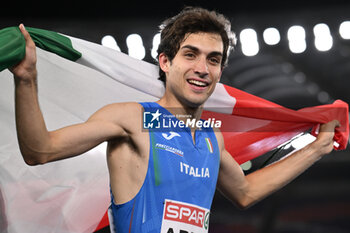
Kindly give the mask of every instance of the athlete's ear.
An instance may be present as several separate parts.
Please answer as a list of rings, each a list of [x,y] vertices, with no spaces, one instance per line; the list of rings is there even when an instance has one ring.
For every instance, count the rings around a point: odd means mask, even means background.
[[[163,53],[161,53],[158,58],[159,65],[163,72],[167,73],[169,71],[170,61],[167,56]]]

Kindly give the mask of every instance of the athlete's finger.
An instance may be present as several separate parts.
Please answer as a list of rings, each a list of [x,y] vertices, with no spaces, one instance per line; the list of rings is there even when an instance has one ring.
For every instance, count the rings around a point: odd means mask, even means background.
[[[327,123],[323,124],[322,124],[320,128],[320,132],[334,132],[335,128],[336,128],[341,126],[339,121],[338,120],[334,120]]]
[[[34,43],[29,33],[25,28],[23,24],[21,24],[20,23],[19,28],[25,39],[26,43],[29,43],[30,45],[34,45]]]

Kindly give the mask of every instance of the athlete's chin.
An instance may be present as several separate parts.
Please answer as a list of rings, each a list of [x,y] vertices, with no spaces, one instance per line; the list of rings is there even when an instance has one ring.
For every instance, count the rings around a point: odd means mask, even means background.
[[[186,100],[188,106],[193,108],[197,108],[202,106],[206,101],[209,97],[207,96],[200,96],[196,95],[198,96],[192,96],[187,98],[187,102]]]

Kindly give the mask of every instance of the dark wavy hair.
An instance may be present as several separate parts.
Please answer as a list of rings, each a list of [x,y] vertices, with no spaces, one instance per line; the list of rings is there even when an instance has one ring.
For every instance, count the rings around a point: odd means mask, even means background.
[[[235,35],[231,30],[231,23],[225,16],[214,11],[210,11],[199,7],[185,7],[179,14],[164,21],[160,26],[161,34],[161,38],[157,53],[157,59],[159,59],[159,54],[164,53],[170,61],[172,61],[179,49],[181,44],[184,40],[186,34],[191,33],[203,32],[210,33],[215,33],[221,36],[223,43],[223,56],[221,65],[223,69],[227,63],[227,59],[230,51],[236,44],[236,39]],[[165,83],[166,83],[165,73],[159,68],[159,79]]]

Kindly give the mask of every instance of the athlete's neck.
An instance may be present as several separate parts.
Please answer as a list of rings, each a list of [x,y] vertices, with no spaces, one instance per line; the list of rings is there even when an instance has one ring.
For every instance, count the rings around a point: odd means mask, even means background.
[[[172,98],[168,98],[164,96],[159,100],[157,102],[158,104],[165,108],[180,120],[194,119],[199,120],[201,116],[203,109],[203,105],[197,106],[190,106],[177,100]]]

